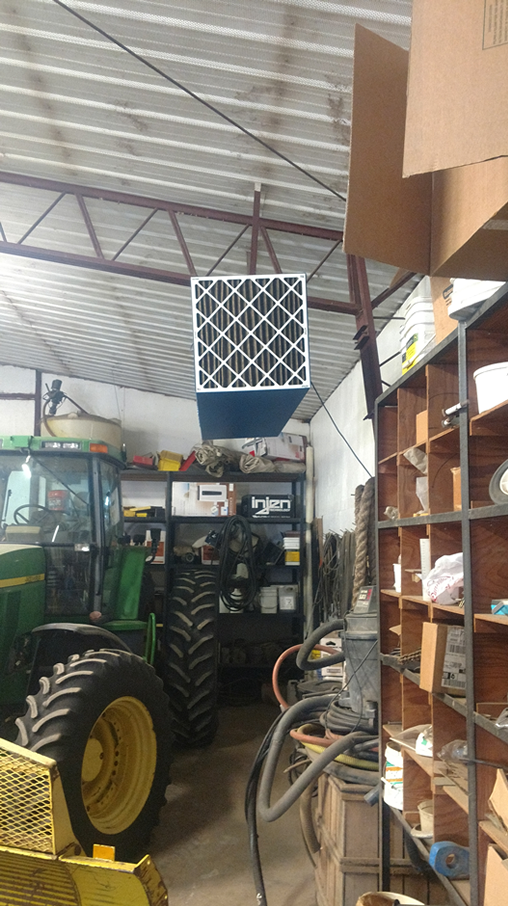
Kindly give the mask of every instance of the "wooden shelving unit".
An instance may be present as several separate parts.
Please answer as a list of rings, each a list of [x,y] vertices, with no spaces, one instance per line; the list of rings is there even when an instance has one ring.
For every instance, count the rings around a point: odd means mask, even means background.
[[[508,837],[489,820],[488,800],[495,782],[496,764],[508,766],[508,731],[495,727],[495,720],[484,703],[506,702],[508,693],[508,617],[491,615],[491,600],[508,596],[508,506],[492,504],[488,486],[493,473],[508,457],[508,402],[479,414],[473,373],[482,366],[508,360],[508,283],[467,321],[463,322],[424,359],[377,400],[377,467],[378,565],[382,750],[395,731],[430,722],[433,728],[433,758],[423,757],[404,747],[403,809],[395,816],[408,833],[419,823],[418,802],[432,797],[434,804],[434,840],[416,840],[418,852],[426,859],[432,841],[450,840],[470,848],[470,880],[454,882],[440,876],[444,890],[442,902],[482,906],[488,845],[494,841],[508,857]],[[419,671],[412,660],[408,670],[403,657],[421,649],[422,627],[425,622],[464,626],[466,649],[466,687],[461,697],[427,692],[419,686]],[[414,581],[420,562],[420,539],[429,539],[432,567],[440,556],[464,551],[464,606],[433,604],[423,597],[421,581]],[[453,778],[438,757],[444,745],[456,739],[467,740],[469,765]],[[428,506],[424,509],[416,492],[416,479],[422,475],[404,454],[416,447],[427,456]],[[390,814],[394,810],[384,806],[380,821],[384,889],[390,889]],[[467,400],[454,426],[443,427],[443,410]],[[456,509],[452,469],[460,468],[460,509]],[[401,563],[401,591],[394,590],[394,564]],[[420,436],[423,416],[419,417],[420,434],[417,439],[417,415],[427,412],[425,437]],[[387,509],[396,508],[397,518],[387,519]]]

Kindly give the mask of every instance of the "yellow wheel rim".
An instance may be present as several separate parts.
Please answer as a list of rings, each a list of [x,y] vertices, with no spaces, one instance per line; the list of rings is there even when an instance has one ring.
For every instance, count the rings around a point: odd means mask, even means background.
[[[143,808],[151,790],[156,765],[157,743],[149,710],[138,700],[131,697],[123,697],[115,700],[103,711],[91,731],[84,754],[81,775],[82,797],[89,819],[98,831],[108,834],[119,834],[133,823]]]

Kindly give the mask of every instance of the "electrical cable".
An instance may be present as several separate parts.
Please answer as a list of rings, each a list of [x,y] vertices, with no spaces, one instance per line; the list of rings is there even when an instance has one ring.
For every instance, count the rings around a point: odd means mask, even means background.
[[[231,612],[243,611],[250,607],[256,599],[258,592],[258,584],[255,570],[254,553],[251,528],[248,520],[241,516],[230,516],[226,521],[217,539],[216,546],[219,552],[218,576],[217,581],[221,600]]]
[[[87,18],[60,0],[52,0],[55,4],[62,8],[93,30],[169,82],[250,138],[306,176],[341,200],[345,202],[347,198],[288,157],[225,113],[157,66]]]
[[[372,474],[359,457],[351,445],[340,430],[338,426],[318,391],[313,382],[311,382],[311,385],[325,411],[328,415],[334,426],[337,432],[360,464],[372,479]],[[54,2],[59,2],[59,0],[54,0]]]

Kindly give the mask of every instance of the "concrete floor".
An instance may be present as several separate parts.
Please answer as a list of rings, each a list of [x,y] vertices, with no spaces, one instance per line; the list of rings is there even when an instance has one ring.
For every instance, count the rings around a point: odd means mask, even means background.
[[[167,791],[168,804],[163,810],[160,824],[152,836],[150,852],[168,888],[169,906],[256,906],[256,896],[249,857],[247,830],[243,812],[246,782],[256,751],[278,711],[274,705],[259,702],[245,706],[221,708],[219,733],[209,748],[176,753],[171,784]],[[259,840],[268,906],[316,906],[313,867],[302,843],[297,803],[278,821],[268,825],[259,822]],[[272,803],[288,788],[288,781],[282,770],[289,764],[283,753]]]

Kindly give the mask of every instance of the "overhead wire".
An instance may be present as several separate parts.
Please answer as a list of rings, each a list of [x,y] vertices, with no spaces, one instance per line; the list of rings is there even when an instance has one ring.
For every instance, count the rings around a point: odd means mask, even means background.
[[[214,105],[157,66],[89,19],[65,3],[61,0],[52,0],[55,4],[62,8],[93,30],[163,78],[175,86],[202,105],[272,153],[341,200],[345,202],[346,197],[274,147]]]
[[[365,465],[349,442],[341,431],[322,398],[314,383],[312,382],[312,387],[318,398],[322,406],[332,422],[337,432],[359,463],[367,473],[369,477],[373,477],[371,472]],[[55,2],[59,2],[59,0],[55,0]]]

